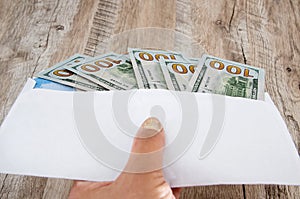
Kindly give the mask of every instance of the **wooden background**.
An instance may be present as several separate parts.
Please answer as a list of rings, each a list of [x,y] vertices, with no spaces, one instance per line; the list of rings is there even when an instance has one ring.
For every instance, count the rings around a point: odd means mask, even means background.
[[[270,94],[286,123],[298,149],[300,152],[300,25],[300,0],[248,0],[150,0],[146,1],[130,0],[74,0],[70,1],[54,0],[0,0],[0,122],[1,124],[28,78],[34,76],[40,71],[76,53],[84,53],[92,56],[96,54],[103,42],[113,35],[131,29],[147,27],[159,27],[183,33],[197,42],[210,54],[220,57],[264,68],[266,72],[266,90]],[[0,174],[0,198],[66,198],[73,181],[59,179],[52,179],[24,176]],[[182,192],[181,198],[300,198],[300,188],[293,186],[263,185],[227,185],[225,186],[214,186],[187,188]]]

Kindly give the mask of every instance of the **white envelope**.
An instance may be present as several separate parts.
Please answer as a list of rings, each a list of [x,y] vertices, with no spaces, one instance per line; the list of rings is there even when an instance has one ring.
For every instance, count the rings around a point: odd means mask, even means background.
[[[173,92],[165,90],[145,90],[94,92],[69,92],[37,89],[33,89],[36,81],[29,79],[3,123],[0,130],[0,172],[4,173],[100,181],[110,181],[115,179],[125,165],[129,155],[134,135],[139,125],[150,115],[158,117],[164,125],[166,136],[166,147],[164,153],[164,173],[165,177],[172,187],[220,184],[277,184],[300,185],[300,158],[286,126],[278,111],[267,93],[264,101],[260,101],[208,94],[181,92]]]

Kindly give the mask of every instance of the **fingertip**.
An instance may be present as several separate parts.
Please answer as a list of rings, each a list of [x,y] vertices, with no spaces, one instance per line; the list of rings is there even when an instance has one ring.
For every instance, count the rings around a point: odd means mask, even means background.
[[[145,120],[138,131],[134,140],[133,146],[132,148],[132,152],[139,153],[148,153],[162,149],[164,147],[165,141],[164,129],[162,125],[158,119],[154,117],[150,117]]]
[[[141,126],[142,128],[156,131],[157,132],[161,131],[163,127],[160,121],[155,117],[150,117],[146,119]]]

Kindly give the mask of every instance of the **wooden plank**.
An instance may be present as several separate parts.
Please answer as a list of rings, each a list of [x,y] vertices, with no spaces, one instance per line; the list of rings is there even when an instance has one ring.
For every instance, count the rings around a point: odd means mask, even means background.
[[[181,19],[180,15],[184,15],[187,21],[184,21],[178,22],[178,28],[185,27],[191,27],[191,36],[196,43],[204,48],[207,53],[227,59],[237,61],[243,61],[243,58],[240,47],[236,43],[234,39],[227,39],[231,38],[230,31],[233,12],[235,5],[235,1],[202,1],[192,0],[185,4],[185,1],[178,1],[177,13]],[[210,197],[219,198],[244,198],[244,190],[242,185],[223,185],[221,186],[208,186],[188,188],[182,193],[183,198],[212,198]],[[182,7],[183,11],[179,11],[180,7]],[[192,12],[190,14],[185,12]]]
[[[120,8],[116,26],[114,33],[116,34],[128,30],[138,28],[157,27],[161,28],[165,28],[174,30],[175,26],[175,22],[176,12],[174,12],[176,9],[176,1],[174,0],[165,1],[161,0],[144,1],[140,0],[124,0],[120,6]]]
[[[53,199],[53,198],[57,199],[62,198],[60,199],[67,198],[69,194],[69,190],[70,190],[73,184],[73,181],[69,180],[57,179],[48,178],[47,183],[43,190],[43,196],[40,198],[47,199]]]
[[[21,3],[11,1],[7,2],[1,1],[0,10],[2,20],[0,34],[1,38],[0,43],[2,49],[0,57],[1,61],[0,76],[1,82],[0,99],[0,108],[1,106],[0,119],[1,123],[21,89],[27,78],[31,76],[41,53],[45,50],[45,45],[47,41],[48,26],[49,26],[48,20],[53,20],[52,15],[58,3],[54,0],[52,5],[45,5],[44,9],[38,12],[34,12],[35,8],[40,6],[39,4],[33,2]],[[27,177],[7,175],[1,175],[1,186],[0,198],[19,198],[24,195],[29,195],[33,197],[39,197],[41,193],[30,193],[32,189],[31,182],[32,180],[41,188],[45,186],[47,179],[36,179],[31,177]],[[40,40],[38,42],[34,42],[28,38],[29,35],[34,36]],[[34,22],[27,16],[32,16],[37,15]],[[35,51],[32,52],[31,46],[34,46]],[[36,31],[41,28],[47,31]],[[43,15],[45,16],[42,20],[38,19]],[[33,34],[38,32],[40,37],[36,34]],[[14,40],[9,39],[14,37]],[[53,7],[53,9],[48,8]]]
[[[23,86],[27,79],[29,77],[52,64],[63,59],[67,56],[77,52],[82,52],[85,45],[84,36],[82,36],[86,31],[81,29],[82,25],[86,23],[90,17],[90,13],[86,11],[93,8],[93,1],[56,1],[52,0],[44,1],[35,1],[0,1],[0,15],[1,19],[0,28],[0,67],[0,124],[2,122]],[[68,192],[72,181],[62,181],[64,186],[60,183],[54,183],[46,178],[0,174],[0,198],[43,198],[54,198],[50,196],[57,198],[64,197]],[[81,12],[81,8],[86,9],[85,13]],[[59,189],[59,187],[65,187],[65,190]],[[48,192],[44,194],[44,189]]]
[[[299,24],[300,17],[299,13],[300,9],[300,5],[298,1],[280,2],[252,0],[243,4],[241,10],[246,13],[247,23],[243,31],[246,36],[245,38],[248,42],[244,45],[245,53],[248,63],[262,67],[266,69],[266,89],[269,93],[274,101],[285,121],[296,145],[299,153],[300,149],[300,130],[299,126],[300,120],[300,90],[299,85],[300,81],[300,69],[299,67],[300,55],[299,51],[300,47],[299,43],[300,39],[299,31],[300,23]],[[299,186],[257,185],[258,186],[246,186],[246,196],[249,198],[300,198],[300,190]],[[285,17],[281,17],[281,13],[285,13]]]
[[[55,22],[50,24],[51,30],[48,36],[48,49],[43,53],[42,60],[39,64],[38,62],[34,75],[41,71],[58,62],[64,60],[68,57],[76,53],[84,53],[90,30],[92,26],[92,18],[95,12],[97,4],[97,0],[79,0],[75,1],[71,1],[63,3],[56,12]]]
[[[141,44],[145,46],[158,44],[163,39],[156,39],[157,42],[153,41],[157,33],[153,29],[151,33],[147,30],[143,31],[143,28],[151,27],[162,28],[168,28],[174,30],[175,18],[175,13],[171,10],[175,9],[175,5],[174,1],[162,1],[160,0],[144,1],[131,0],[119,1],[114,0],[110,1],[100,2],[98,6],[96,14],[93,21],[93,25],[85,52],[87,54],[92,56],[107,53],[113,51],[117,53],[126,53],[128,47],[143,47]],[[168,9],[164,8],[168,7]]]
[[[43,193],[47,180],[46,178],[39,178],[28,176],[7,175],[6,176],[0,190],[0,197],[1,199],[10,198],[41,198],[43,194]]]
[[[177,0],[176,3],[176,14],[175,31],[178,32],[182,33],[191,38],[192,39],[193,35],[192,33],[193,25],[192,21],[194,13],[193,12],[192,4],[192,0]]]
[[[85,49],[85,54],[92,56],[93,56],[105,53],[102,51],[103,45],[105,48],[105,41],[109,39],[113,33],[116,21],[119,5],[119,1],[115,0],[111,0],[113,1],[99,1],[96,8],[94,16],[92,21],[92,25],[91,29]]]
[[[199,7],[193,6],[196,18],[193,25],[200,24],[194,36],[197,41],[204,45],[209,53],[232,60],[260,67],[265,68],[267,73],[266,88],[286,121],[299,152],[299,110],[299,98],[299,63],[299,39],[299,3],[293,2],[277,2],[275,5],[273,1],[258,1],[260,0],[245,1],[218,2],[214,1],[208,2],[199,2]],[[299,187],[291,186],[260,185],[252,186],[243,186],[243,193],[245,198],[295,198],[299,197]],[[281,17],[283,12],[287,14],[287,17]],[[289,42],[285,38],[289,37]],[[215,195],[212,191],[210,195]],[[296,15],[295,11],[298,11]]]
[[[225,185],[218,185],[216,186],[207,186],[191,187],[183,189],[182,193],[181,194],[180,199],[182,199],[187,198],[185,199],[198,198],[205,199],[212,198],[225,199],[232,198],[236,199],[240,198],[244,198],[243,193],[242,186],[229,185],[223,186]]]

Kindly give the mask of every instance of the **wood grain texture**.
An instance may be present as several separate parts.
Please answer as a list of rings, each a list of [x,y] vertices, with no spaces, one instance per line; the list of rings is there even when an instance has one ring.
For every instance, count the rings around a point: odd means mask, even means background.
[[[111,1],[99,1],[97,5],[95,7],[95,12],[94,16],[92,20],[92,25],[90,31],[88,35],[88,40],[85,49],[84,53],[90,56],[94,56],[97,54],[96,49],[96,48],[99,43],[103,43],[105,40],[109,39],[113,32],[115,26],[119,2],[119,1],[115,0]]]
[[[299,151],[299,137],[300,133],[299,128],[299,111],[295,110],[300,110],[299,99],[300,90],[299,85],[300,80],[299,71],[299,23],[299,2],[295,1],[265,1],[253,0],[249,1],[238,0],[234,1],[194,1],[192,6],[194,10],[193,31],[195,39],[204,46],[209,54],[213,54],[223,58],[264,68],[266,71],[266,90],[271,96],[280,111],[286,122]],[[300,191],[298,186],[251,185],[243,186],[243,198],[299,198]]]
[[[175,36],[168,33],[177,32],[185,35],[210,54],[224,58],[264,68],[266,72],[266,91],[270,94],[286,123],[298,149],[300,152],[300,24],[300,2],[296,0],[277,1],[265,0],[214,0],[210,1],[202,0],[172,0],[168,1],[158,0],[145,1],[139,0],[80,0],[68,1],[50,0],[38,1],[30,0],[20,1],[14,0],[10,1],[0,0],[0,124],[4,119],[27,79],[48,66],[60,61],[77,52],[93,56],[106,51],[113,35],[121,35],[129,40],[117,42],[115,48],[125,49],[143,40],[142,36],[147,33],[139,31],[134,39],[128,32],[132,30],[150,27],[154,27],[167,30],[165,38]],[[66,198],[72,184],[71,180],[56,179],[0,174],[0,198]],[[187,188],[183,190],[180,198],[300,198],[300,192],[299,187],[293,186],[267,185],[224,185],[220,186],[208,186]],[[164,36],[159,35],[163,41]]]
[[[241,9],[247,13],[247,45],[244,45],[245,53],[245,57],[247,57],[247,62],[254,65],[265,68],[267,74],[266,85],[266,89],[270,94],[284,119],[299,151],[300,147],[300,130],[299,126],[300,118],[300,101],[300,90],[299,86],[300,80],[300,51],[299,16],[300,6],[299,1],[280,2],[268,1],[251,1],[244,4]],[[272,198],[300,198],[300,189],[296,186],[246,186],[246,193],[249,198],[269,197]],[[281,17],[281,13],[290,13],[285,17]]]
[[[76,52],[81,52],[85,46],[81,31],[75,31],[82,27],[82,24],[78,24],[78,17],[82,20],[88,20],[92,17],[79,11],[79,6],[88,1],[61,1],[57,0],[41,1],[0,1],[0,15],[1,19],[0,28],[0,100],[0,121],[1,123],[21,90],[28,77],[32,77],[37,72],[59,61]],[[54,183],[46,178],[0,174],[0,198],[61,198],[51,196],[65,196],[69,189],[71,181],[61,181],[65,184]],[[93,9],[93,2],[89,2],[87,9]],[[74,38],[77,40],[75,43]],[[63,190],[60,192],[56,191]]]

